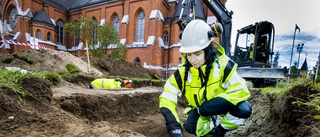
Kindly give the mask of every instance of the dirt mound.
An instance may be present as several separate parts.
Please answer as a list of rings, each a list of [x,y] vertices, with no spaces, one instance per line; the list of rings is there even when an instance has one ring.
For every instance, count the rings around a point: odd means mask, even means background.
[[[286,133],[285,135],[294,136],[310,136],[315,135],[320,133],[320,120],[313,118],[320,112],[315,109],[314,105],[320,106],[319,101],[314,101],[315,104],[307,103],[305,102],[312,102],[313,99],[320,99],[318,98],[312,98],[316,95],[319,95],[319,91],[313,88],[312,84],[305,84],[303,85],[298,85],[294,87],[279,98],[274,102],[275,109],[274,114],[271,115],[271,118],[275,120],[274,122],[279,122],[279,130],[275,134],[279,135],[279,132]],[[285,132],[290,131],[290,134]]]
[[[91,65],[98,69],[101,73],[102,71],[104,75],[110,77],[117,77],[136,78],[155,78],[156,74],[155,74],[139,65],[136,64],[123,61],[120,61],[116,59],[109,59],[109,58],[102,56],[104,57],[97,58],[91,57],[90,59]],[[83,60],[86,61],[86,58],[82,57]]]
[[[232,135],[228,134],[232,137],[237,137],[241,136],[252,137],[262,136],[275,137],[315,137],[319,135],[320,131],[320,121],[314,118],[314,116],[320,113],[312,107],[301,107],[302,104],[298,105],[299,104],[295,103],[303,100],[306,102],[310,101],[310,96],[315,95],[320,93],[320,91],[312,88],[314,86],[306,85],[296,85],[279,97],[277,97],[273,94],[264,95],[261,90],[251,90],[252,97],[248,101],[252,103],[253,110],[254,110],[252,115],[247,121],[246,126],[240,128],[236,131],[232,131]]]
[[[9,60],[4,62],[2,61],[0,62],[0,66],[5,67],[16,67],[31,71],[45,71],[54,72],[58,73],[66,69],[67,64],[72,63],[76,65],[83,73],[92,75],[98,77],[110,77],[133,78],[157,78],[156,74],[155,74],[139,65],[127,62],[114,59],[110,59],[104,56],[99,58],[91,57],[89,59],[90,65],[88,65],[88,61],[86,56],[81,57],[79,58],[67,52],[62,51],[58,51],[38,50],[30,49],[22,52],[9,55],[0,55],[1,59],[5,59]]]
[[[261,90],[251,90],[251,96],[248,101],[251,103],[253,109],[253,113],[251,117],[248,118],[245,126],[240,126],[237,130],[233,131],[230,132],[232,133],[227,133],[229,137],[256,137],[268,135],[268,137],[269,137],[268,132],[274,127],[268,127],[270,126],[266,125],[266,121],[268,121],[270,113],[270,105],[269,101],[267,97],[263,95]]]
[[[13,58],[10,60],[5,62],[1,61],[0,64],[3,67],[17,67],[31,71],[44,71],[55,72],[57,73],[63,70],[66,70],[66,65],[70,63],[76,64],[77,67],[83,72],[88,74],[92,74],[97,76],[101,76],[104,74],[95,68],[91,68],[89,72],[89,68],[88,64],[79,58],[78,58],[67,52],[61,51],[56,51],[40,50],[40,51],[32,49],[29,49],[22,52],[9,55],[2,56],[2,60],[3,59]],[[13,57],[8,57],[8,56],[12,56]]]

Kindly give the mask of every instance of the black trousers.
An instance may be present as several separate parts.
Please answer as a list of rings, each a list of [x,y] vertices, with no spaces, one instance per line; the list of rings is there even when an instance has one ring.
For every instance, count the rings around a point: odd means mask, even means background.
[[[244,101],[239,103],[234,107],[231,107],[229,111],[229,113],[233,116],[240,118],[247,118],[251,116],[252,112],[252,108],[249,102],[248,101]],[[183,126],[186,131],[191,134],[196,134],[196,129],[197,121],[200,116],[198,113],[197,109],[192,109],[189,113],[186,121]]]

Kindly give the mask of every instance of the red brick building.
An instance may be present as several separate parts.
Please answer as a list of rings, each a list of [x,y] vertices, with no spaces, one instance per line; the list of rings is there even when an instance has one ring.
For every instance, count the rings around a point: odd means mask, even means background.
[[[82,16],[92,18],[102,25],[106,23],[112,24],[117,30],[119,34],[119,41],[127,46],[128,49],[126,61],[139,64],[144,67],[155,71],[166,79],[181,63],[181,55],[179,51],[180,44],[179,39],[180,30],[176,22],[180,16],[182,1],[176,0],[0,0],[1,17],[0,19],[1,45],[0,54],[7,54],[22,51],[31,48],[47,48],[55,50],[62,50],[71,53],[76,56],[80,56],[84,55],[86,50],[82,42],[69,35],[63,29],[64,24],[78,20]],[[201,0],[195,0],[196,4],[196,18],[208,19],[206,18],[214,15],[203,5]],[[183,11],[182,18],[187,17],[190,11],[187,3]],[[227,0],[221,0],[224,5]]]

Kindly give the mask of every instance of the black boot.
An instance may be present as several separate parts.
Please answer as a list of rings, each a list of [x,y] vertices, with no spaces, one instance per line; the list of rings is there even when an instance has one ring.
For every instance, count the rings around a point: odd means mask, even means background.
[[[228,130],[225,129],[219,124],[214,130],[212,133],[209,134],[213,136],[211,137],[224,137],[224,136]]]

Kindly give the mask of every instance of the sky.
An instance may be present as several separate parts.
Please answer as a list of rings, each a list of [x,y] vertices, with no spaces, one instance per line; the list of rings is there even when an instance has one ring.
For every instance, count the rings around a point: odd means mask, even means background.
[[[290,61],[291,57],[292,47],[294,45],[292,59],[291,66],[298,61],[299,52],[297,50],[297,45],[303,43],[304,45],[303,49],[300,55],[299,67],[300,69],[305,59],[307,59],[308,66],[309,70],[313,68],[316,64],[319,55],[320,49],[320,16],[316,13],[320,13],[320,0],[304,0],[306,1],[298,0],[227,0],[226,7],[228,11],[233,11],[232,23],[231,43],[234,47],[237,30],[245,26],[261,21],[268,21],[273,23],[275,27],[275,31],[274,52],[280,54],[279,59],[279,64],[281,67],[290,66]],[[298,30],[297,30],[295,34],[295,28],[296,24],[300,29],[300,34]],[[293,45],[293,41],[294,33],[295,35],[295,40]]]

